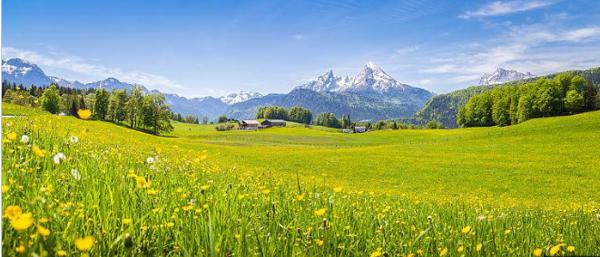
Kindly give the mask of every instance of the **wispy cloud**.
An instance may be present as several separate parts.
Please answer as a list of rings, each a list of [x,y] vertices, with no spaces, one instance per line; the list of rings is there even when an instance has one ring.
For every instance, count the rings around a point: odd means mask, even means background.
[[[505,15],[513,13],[526,11],[540,8],[554,4],[554,1],[538,1],[498,1],[492,2],[483,6],[476,10],[472,11],[468,11],[460,15],[459,17],[464,19],[468,19],[474,17],[479,17],[494,16]]]
[[[141,84],[148,87],[158,89],[180,89],[184,87],[176,82],[160,75],[145,72],[133,71],[126,71],[116,68],[111,68],[87,62],[83,58],[75,56],[60,56],[41,54],[33,51],[29,51],[10,47],[2,47],[2,55],[6,57],[15,57],[30,61],[42,66],[66,70],[88,76],[103,77],[114,77],[127,82]]]
[[[294,34],[293,37],[295,40],[301,40],[305,38],[306,37],[302,34]]]
[[[413,46],[408,46],[396,49],[394,52],[397,55],[403,56],[416,51],[420,49],[420,46],[416,45],[411,45]]]

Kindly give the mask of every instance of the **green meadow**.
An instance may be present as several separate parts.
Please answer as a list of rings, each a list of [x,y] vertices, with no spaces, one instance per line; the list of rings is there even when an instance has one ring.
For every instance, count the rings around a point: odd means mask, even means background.
[[[342,134],[333,129],[289,123],[287,127],[250,131],[216,131],[213,125],[174,124],[175,130],[168,135],[154,136],[112,123],[56,116],[32,109],[3,103],[3,115],[16,115],[2,120],[3,255],[11,256],[240,256],[505,256],[600,255],[600,111],[569,116],[535,119],[514,126],[440,130],[422,129],[378,131],[361,134]]]

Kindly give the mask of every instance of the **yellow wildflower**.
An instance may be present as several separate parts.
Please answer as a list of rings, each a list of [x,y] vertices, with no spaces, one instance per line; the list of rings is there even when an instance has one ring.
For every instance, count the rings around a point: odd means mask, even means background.
[[[269,189],[265,189],[261,191],[263,195],[264,194],[266,195],[269,194],[271,191]]]
[[[20,207],[18,206],[10,205],[12,206],[9,206],[5,209],[4,216],[11,220],[13,220],[17,218],[22,215],[22,211]]]
[[[334,190],[334,192],[338,193],[342,191],[343,188],[341,187],[336,187],[332,190]]]
[[[2,193],[7,193],[9,191],[10,187],[11,186],[6,185],[2,185]]]
[[[567,248],[567,252],[574,253],[575,251],[575,247],[573,246],[568,246]]]
[[[296,195],[295,199],[298,201],[303,201],[304,199],[304,195]]]
[[[460,245],[457,249],[457,252],[462,253],[464,250],[464,246]]]
[[[440,256],[442,257],[447,255],[448,251],[448,249],[446,248],[444,248],[440,250],[439,256]]]
[[[38,234],[43,235],[41,236],[46,236],[50,235],[50,230],[40,225],[39,226],[38,224],[37,229]]]
[[[553,256],[557,254],[560,250],[561,246],[559,245],[557,245],[550,248],[550,255]]]
[[[57,256],[62,257],[67,256],[67,252],[63,250],[59,250],[56,252]]]
[[[325,208],[320,208],[322,209],[318,209],[314,211],[314,215],[318,216],[321,217],[319,216],[324,216],[327,211],[327,209]]]
[[[541,257],[542,255],[542,249],[538,248],[536,248],[535,250],[534,248],[533,255],[536,257]]]
[[[122,219],[122,224],[124,225],[128,225],[132,223],[132,219],[130,218],[126,218]]]
[[[317,238],[316,243],[318,246],[323,246],[324,242],[323,240],[319,239],[318,240]]]
[[[149,189],[147,192],[148,195],[152,196],[157,195],[159,191],[155,189]]]
[[[11,141],[16,139],[17,137],[17,133],[15,132],[11,132],[7,134],[7,139]]]
[[[76,239],[75,241],[75,245],[78,250],[83,252],[87,252],[91,250],[94,244],[95,239],[94,238],[93,236],[85,236],[87,237]]]
[[[38,147],[39,146],[33,145],[31,148],[32,152],[39,157],[43,157],[45,156],[45,152]]]
[[[137,185],[140,188],[146,188],[150,186],[150,183],[145,177],[141,176],[137,176],[135,177]]]
[[[26,247],[25,246],[21,244],[22,245],[20,245],[15,249],[17,253],[22,253],[26,251]]]
[[[80,119],[87,120],[91,117],[92,113],[89,109],[80,109],[77,111],[77,115]]]
[[[31,213],[26,213],[21,215],[20,215],[16,218],[11,220],[10,222],[13,228],[18,231],[24,230],[28,228],[32,225],[33,225],[34,220]]]
[[[478,252],[480,252],[482,248],[483,245],[480,243],[478,245],[477,243],[476,250]]]
[[[371,253],[370,257],[379,257],[383,256],[382,248],[377,248],[376,250]]]
[[[471,231],[471,227],[469,226],[464,227],[461,231],[462,233],[463,234],[467,234]]]

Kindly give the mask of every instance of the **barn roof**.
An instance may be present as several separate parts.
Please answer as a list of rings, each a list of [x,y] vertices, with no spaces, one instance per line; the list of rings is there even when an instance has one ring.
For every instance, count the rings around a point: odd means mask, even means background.
[[[264,121],[275,122],[284,123],[285,121],[286,120],[276,119],[267,119]]]
[[[243,120],[240,122],[247,124],[252,124],[257,125],[260,123],[256,120]]]

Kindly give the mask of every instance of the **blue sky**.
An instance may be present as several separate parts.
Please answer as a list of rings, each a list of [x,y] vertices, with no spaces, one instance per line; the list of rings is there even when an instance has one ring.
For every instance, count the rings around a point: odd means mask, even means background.
[[[368,61],[376,62],[398,81],[442,93],[475,84],[483,73],[502,67],[541,75],[551,72],[600,66],[600,1],[557,0],[511,1],[439,1],[417,0],[395,1],[341,1],[327,0],[305,1],[130,1],[4,0],[2,8],[2,58],[19,57],[35,62],[50,75],[87,82],[112,76],[124,81],[143,84],[148,87],[189,97],[210,95],[217,96],[240,90],[255,91],[263,93],[284,92],[330,69],[337,75],[354,75]]]

